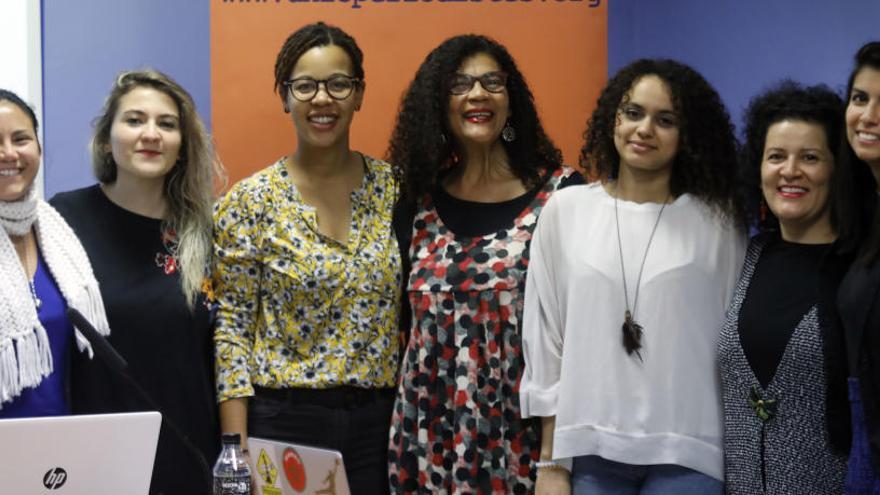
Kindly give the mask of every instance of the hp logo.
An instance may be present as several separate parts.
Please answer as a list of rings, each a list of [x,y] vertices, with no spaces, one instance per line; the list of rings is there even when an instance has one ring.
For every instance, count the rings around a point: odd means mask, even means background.
[[[43,483],[46,488],[52,490],[58,489],[64,485],[67,479],[67,473],[62,467],[55,467],[46,472],[43,479]]]

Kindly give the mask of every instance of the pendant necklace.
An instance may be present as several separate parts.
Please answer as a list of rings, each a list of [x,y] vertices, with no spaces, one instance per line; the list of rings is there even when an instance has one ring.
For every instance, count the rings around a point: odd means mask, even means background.
[[[30,262],[30,254],[31,254],[26,241],[25,242],[25,266],[23,267],[25,276],[27,280],[31,296],[36,310],[39,311],[42,304],[42,302],[37,295],[34,280],[34,278],[30,277],[28,273]],[[36,270],[34,276],[36,276]]]
[[[629,356],[635,353],[639,360],[643,361],[640,351],[643,327],[633,319],[636,312],[641,279],[647,256],[661,217],[670,198],[670,194],[666,197],[659,211],[648,240],[642,259],[640,268],[638,273],[632,307],[630,306],[622,245],[619,222],[618,203],[618,186],[615,182],[614,198],[615,214],[615,221],[622,280],[626,306],[622,327],[624,348]]]

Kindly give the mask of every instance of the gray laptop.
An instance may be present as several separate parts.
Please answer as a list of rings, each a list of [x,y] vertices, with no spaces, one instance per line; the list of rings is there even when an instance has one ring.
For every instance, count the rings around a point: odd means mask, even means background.
[[[248,447],[257,485],[253,493],[257,495],[299,495],[305,493],[319,495],[349,495],[350,492],[341,453],[336,451],[254,437],[248,437]]]
[[[93,495],[110,494],[144,495],[148,494],[161,420],[159,412],[136,413],[65,416],[0,420],[0,491],[5,494],[26,495]]]

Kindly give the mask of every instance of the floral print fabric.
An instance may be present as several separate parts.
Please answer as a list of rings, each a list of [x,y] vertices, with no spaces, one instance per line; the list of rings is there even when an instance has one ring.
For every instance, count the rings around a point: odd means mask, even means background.
[[[352,215],[348,243],[343,243],[319,234],[316,210],[304,202],[288,176],[285,158],[236,185],[215,208],[215,256],[214,289],[218,305],[216,340],[218,401],[254,395],[253,385],[271,388],[327,388],[336,386],[387,387],[395,385],[398,360],[398,319],[401,272],[400,252],[390,223],[399,185],[389,164],[364,156],[365,174],[362,186],[352,193]]]
[[[539,212],[561,180],[574,172],[570,168],[559,168],[508,228],[488,235],[466,238],[456,237],[441,221],[430,197],[426,196],[415,218],[410,252],[412,267],[407,290],[413,314],[412,329],[402,366],[402,374],[391,429],[390,452],[390,479],[393,493],[524,493],[533,491],[534,475],[531,466],[538,458],[540,447],[535,427],[519,418],[518,386],[523,366],[520,327],[529,245]]]

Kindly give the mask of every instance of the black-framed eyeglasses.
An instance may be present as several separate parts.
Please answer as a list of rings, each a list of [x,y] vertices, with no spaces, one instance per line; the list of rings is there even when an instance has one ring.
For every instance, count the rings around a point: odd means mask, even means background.
[[[479,81],[483,89],[492,93],[499,93],[505,90],[508,77],[508,73],[501,71],[495,71],[482,74],[479,76],[473,76],[466,74],[457,73],[451,79],[449,83],[449,92],[454,95],[462,95],[468,93],[473,87],[475,82]]]
[[[318,80],[310,77],[301,77],[289,80],[282,83],[288,88],[288,92],[292,98],[302,102],[309,102],[316,96],[321,84],[323,84],[328,95],[335,100],[346,100],[358,86],[361,80],[359,78],[338,74],[322,80]]]

